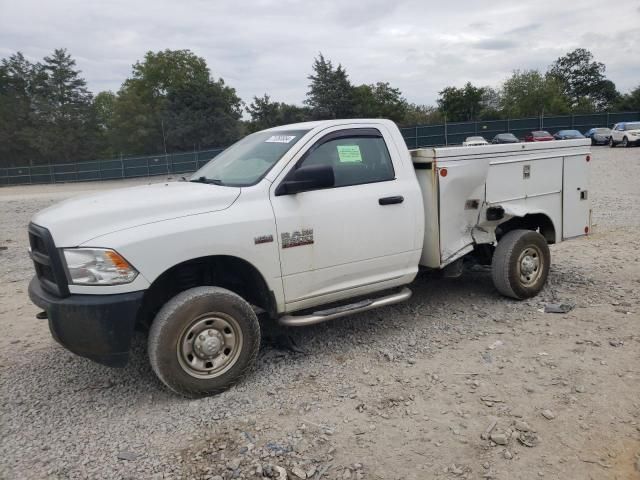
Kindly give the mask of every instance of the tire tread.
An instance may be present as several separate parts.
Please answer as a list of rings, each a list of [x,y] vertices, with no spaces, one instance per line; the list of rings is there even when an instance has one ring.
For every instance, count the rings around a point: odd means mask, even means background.
[[[150,328],[147,344],[149,361],[154,372],[165,386],[174,392],[187,397],[196,398],[205,395],[214,395],[220,393],[235,384],[250,372],[255,365],[255,361],[258,355],[260,346],[260,327],[254,312],[250,305],[238,295],[228,290],[218,287],[203,286],[190,289],[180,293],[168,301],[157,314]],[[254,339],[250,346],[249,360],[240,372],[223,386],[211,388],[205,392],[185,386],[178,378],[174,378],[161,364],[164,354],[161,343],[162,335],[172,321],[177,309],[181,308],[185,303],[212,295],[218,295],[222,297],[227,297],[234,302],[238,302],[246,315],[253,320],[249,322],[250,331],[246,340]]]
[[[492,262],[492,279],[495,287],[502,295],[520,300],[526,298],[536,295],[544,286],[548,274],[550,262],[550,256],[546,241],[542,235],[535,231],[524,229],[516,229],[508,232],[501,238],[495,250]],[[537,236],[537,241],[544,245],[545,248],[543,261],[545,265],[544,279],[537,290],[533,289],[528,290],[518,285],[514,288],[512,275],[514,251],[524,237],[532,235]]]

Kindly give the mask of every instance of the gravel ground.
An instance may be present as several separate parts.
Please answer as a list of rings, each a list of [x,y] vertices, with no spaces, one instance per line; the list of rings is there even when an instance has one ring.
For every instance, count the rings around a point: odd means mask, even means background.
[[[427,478],[504,479],[640,479],[640,187],[640,149],[594,148],[592,165],[593,235],[552,246],[553,266],[548,285],[538,297],[522,303],[499,297],[485,268],[470,269],[459,279],[444,279],[432,274],[421,274],[413,286],[414,295],[409,302],[312,327],[287,331],[297,347],[295,352],[278,342],[264,342],[256,370],[236,387],[216,397],[189,401],[167,393],[148,367],[143,337],[138,338],[132,360],[126,369],[110,369],[75,356],[55,344],[25,292],[33,270],[27,255],[26,227],[31,215],[41,208],[78,193],[138,182],[0,188],[0,326],[5,333],[0,340],[0,478],[184,478],[205,479],[256,478],[423,479]],[[541,313],[547,302],[572,302],[577,306],[567,314]]]

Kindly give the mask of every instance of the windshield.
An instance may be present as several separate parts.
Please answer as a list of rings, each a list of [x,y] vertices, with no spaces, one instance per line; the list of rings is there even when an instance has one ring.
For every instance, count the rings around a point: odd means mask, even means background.
[[[610,129],[606,128],[597,128],[596,130],[595,128],[595,133],[603,133],[607,134],[610,133]]]
[[[531,134],[535,137],[547,137],[551,135],[546,131],[535,131]]]
[[[244,138],[231,146],[215,157],[192,176],[190,181],[229,186],[248,186],[256,183],[265,176],[272,167],[282,158],[284,154],[292,148],[308,130],[272,130],[254,133]]]
[[[485,141],[483,137],[477,136],[473,136],[475,137],[469,137],[465,140],[468,141]]]
[[[514,135],[510,133],[505,133],[507,134],[499,134],[498,137],[504,139],[511,139],[516,138],[515,135]]]
[[[630,123],[626,123],[624,129],[628,131],[629,130],[631,130],[640,129],[640,122],[634,122]]]

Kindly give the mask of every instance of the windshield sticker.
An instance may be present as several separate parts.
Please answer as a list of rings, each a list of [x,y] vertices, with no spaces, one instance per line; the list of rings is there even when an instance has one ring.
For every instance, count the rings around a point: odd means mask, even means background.
[[[359,163],[363,162],[360,150],[359,145],[338,145],[337,147],[339,159],[340,162],[345,163]]]
[[[296,138],[296,136],[280,135],[273,135],[266,140],[265,143],[283,143],[287,144],[291,142],[292,140]]]

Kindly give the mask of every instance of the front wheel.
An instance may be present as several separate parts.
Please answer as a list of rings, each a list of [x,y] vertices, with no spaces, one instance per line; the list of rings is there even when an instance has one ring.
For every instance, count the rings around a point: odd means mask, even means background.
[[[626,148],[630,146],[629,141],[628,143],[628,138],[625,136],[622,141],[622,143],[621,145]]]
[[[510,231],[501,238],[495,250],[492,262],[492,276],[495,287],[503,295],[518,299],[525,299],[537,295],[545,285],[550,267],[550,251],[545,238],[538,232],[520,229]]]
[[[610,137],[609,140],[609,145],[612,149],[613,148],[615,147],[615,143],[612,137]]]
[[[238,381],[254,365],[260,347],[260,328],[258,320],[250,304],[234,293],[223,288],[206,286],[194,288],[181,292],[164,305],[152,323],[148,339],[148,354],[152,368],[161,381],[169,388],[175,392],[188,397],[199,397],[219,393]]]

